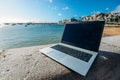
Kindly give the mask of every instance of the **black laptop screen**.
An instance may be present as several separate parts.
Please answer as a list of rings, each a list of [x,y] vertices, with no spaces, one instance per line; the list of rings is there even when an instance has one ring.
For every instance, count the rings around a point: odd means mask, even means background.
[[[78,47],[89,50],[93,51],[98,52],[99,47],[100,43],[103,30],[104,26],[104,21],[85,21],[87,22],[74,23],[66,24],[64,33],[63,34],[62,41],[60,42],[64,43]]]

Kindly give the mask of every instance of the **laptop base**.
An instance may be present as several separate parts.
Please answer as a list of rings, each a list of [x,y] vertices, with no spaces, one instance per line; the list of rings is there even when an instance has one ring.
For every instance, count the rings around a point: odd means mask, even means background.
[[[84,77],[86,75],[89,69],[97,55],[97,53],[92,54],[92,56],[88,62],[84,61],[69,55],[65,53],[59,51],[52,48],[50,48],[56,45],[53,45],[53,46],[42,49],[39,51],[41,52],[47,56],[58,62],[71,69],[79,74],[83,75]]]

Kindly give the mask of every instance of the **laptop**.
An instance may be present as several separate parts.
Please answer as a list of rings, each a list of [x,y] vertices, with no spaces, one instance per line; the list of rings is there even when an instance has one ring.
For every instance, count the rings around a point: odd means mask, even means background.
[[[102,35],[102,34],[104,27],[105,22],[103,21],[82,21],[80,22],[74,23],[70,23],[65,25],[65,30],[64,30],[62,38],[60,43],[58,43],[49,47],[44,48],[40,50],[40,52],[51,58],[56,61],[65,66],[81,75],[86,76],[87,73],[95,59],[98,54],[98,52]]]

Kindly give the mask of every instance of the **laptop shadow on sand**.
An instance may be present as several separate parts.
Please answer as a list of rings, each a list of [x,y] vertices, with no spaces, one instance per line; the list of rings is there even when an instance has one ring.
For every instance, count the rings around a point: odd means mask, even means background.
[[[111,52],[105,51],[99,51],[99,53],[90,70],[89,71],[87,76],[86,77],[87,79],[85,80],[120,80],[120,75],[119,77],[120,71],[120,53]]]
[[[90,69],[88,72],[89,73],[85,76],[87,77],[84,77],[72,71],[63,75],[57,75],[50,79],[51,80],[120,80],[120,75],[119,77],[120,71],[120,53],[109,52],[105,51],[99,51],[99,53]]]

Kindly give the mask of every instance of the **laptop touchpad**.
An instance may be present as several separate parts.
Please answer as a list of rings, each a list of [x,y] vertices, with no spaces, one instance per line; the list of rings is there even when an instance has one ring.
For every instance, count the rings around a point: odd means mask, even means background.
[[[66,56],[60,53],[62,52],[57,52],[59,51],[55,52],[57,51],[51,51],[48,53],[48,57],[49,56],[55,59],[60,60],[64,58]]]

